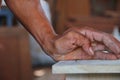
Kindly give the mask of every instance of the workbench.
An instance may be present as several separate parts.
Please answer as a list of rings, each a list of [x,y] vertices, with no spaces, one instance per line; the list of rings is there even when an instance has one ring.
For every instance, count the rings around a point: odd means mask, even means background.
[[[52,70],[53,74],[65,74],[66,76],[66,80],[120,80],[120,60],[78,60],[76,61],[61,61],[57,63],[52,66]]]

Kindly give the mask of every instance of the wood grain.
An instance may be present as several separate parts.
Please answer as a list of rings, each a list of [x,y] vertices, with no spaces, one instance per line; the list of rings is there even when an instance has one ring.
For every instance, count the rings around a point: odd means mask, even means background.
[[[32,68],[29,50],[28,35],[26,31],[24,29],[20,28],[0,28],[0,80],[32,80]]]

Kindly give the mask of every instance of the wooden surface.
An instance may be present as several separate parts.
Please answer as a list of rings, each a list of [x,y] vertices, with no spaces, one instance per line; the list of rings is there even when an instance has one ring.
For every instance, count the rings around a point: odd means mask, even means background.
[[[29,48],[28,35],[24,29],[18,28],[0,28],[0,80],[32,80],[32,70],[30,58]]]
[[[120,73],[120,60],[83,60],[79,61],[61,61],[54,65],[53,64],[52,70],[54,74],[81,74],[88,73],[86,74],[90,73],[88,74],[95,73]]]

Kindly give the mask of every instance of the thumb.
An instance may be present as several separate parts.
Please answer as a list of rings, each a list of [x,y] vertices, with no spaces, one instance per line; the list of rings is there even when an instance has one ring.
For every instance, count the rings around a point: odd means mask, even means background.
[[[84,51],[90,55],[94,55],[94,52],[91,46],[89,45],[91,44],[84,44],[82,47]]]
[[[94,55],[94,52],[92,48],[89,40],[85,37],[81,35],[78,36],[81,37],[78,42],[77,41],[78,46],[82,46],[82,49],[87,53],[90,55]]]

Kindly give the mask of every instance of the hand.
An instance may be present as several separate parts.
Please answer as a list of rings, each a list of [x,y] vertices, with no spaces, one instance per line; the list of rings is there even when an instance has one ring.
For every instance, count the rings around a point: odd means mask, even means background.
[[[66,60],[81,59],[88,59],[90,58],[91,60],[91,56],[88,55],[92,55],[94,54],[92,50],[92,47],[90,47],[90,41],[82,35],[79,33],[75,31],[71,30],[67,30],[63,35],[58,36],[55,40],[55,44],[56,54],[54,54],[54,59],[58,61],[59,60]],[[78,48],[80,49],[77,49]]]
[[[87,53],[90,55],[93,55],[94,53],[92,50],[91,46],[90,48],[90,41],[82,35],[79,33],[73,30],[67,30],[64,34],[57,37],[55,41],[55,48],[57,49],[57,53],[63,55],[61,54],[66,54],[76,49],[77,48],[81,48]]]
[[[91,42],[92,43],[93,42],[97,42],[96,47],[96,49],[98,45],[99,47],[99,43],[101,45],[102,43],[101,50],[96,50],[99,51],[104,51],[104,50],[108,52],[106,53],[111,53],[115,55],[116,55],[117,58],[120,58],[119,54],[120,56],[120,42],[116,39],[110,34],[102,32],[96,30],[91,28],[85,27],[86,28],[83,28],[79,29],[81,28],[77,29],[76,27],[76,31],[80,32],[81,34],[88,38]],[[104,53],[106,52],[101,52]]]
[[[55,57],[56,60],[65,60],[82,59],[117,59],[116,55],[119,55],[120,51],[119,53],[120,44],[114,37],[106,33],[101,32],[94,30],[90,28],[71,28],[65,32],[62,36],[58,37],[55,41],[55,46],[59,54],[56,54]],[[104,51],[106,47],[104,46],[107,46],[109,50],[108,49],[108,53],[110,54],[106,54]],[[90,45],[92,42],[96,42],[97,43],[96,46]],[[113,52],[109,52],[110,50]],[[92,54],[94,53],[94,55],[90,55]],[[98,43],[99,41],[99,45]],[[93,52],[92,50],[93,48]]]

